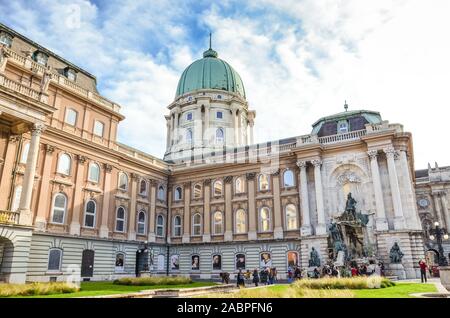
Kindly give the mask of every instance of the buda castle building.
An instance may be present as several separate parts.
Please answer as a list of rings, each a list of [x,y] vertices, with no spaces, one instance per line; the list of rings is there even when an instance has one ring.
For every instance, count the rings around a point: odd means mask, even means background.
[[[439,253],[429,234],[435,220],[444,228],[450,227],[449,197],[450,169],[437,166],[415,172],[412,136],[401,124],[391,123],[372,110],[350,110],[318,119],[308,134],[255,145],[253,133],[256,117],[247,100],[243,82],[238,73],[211,48],[181,74],[175,97],[165,116],[167,128],[166,151],[163,160],[116,141],[118,124],[125,119],[118,104],[100,95],[93,75],[0,23],[0,280],[8,282],[43,281],[61,281],[76,273],[86,280],[107,280],[146,272],[155,275],[186,275],[198,279],[215,279],[222,272],[234,273],[255,268],[276,267],[280,278],[285,277],[288,267],[299,266],[306,269],[339,260],[333,224],[339,224],[348,209],[348,198],[352,197],[360,228],[347,228],[342,239],[353,258],[383,261],[388,272],[401,278],[419,277],[418,261],[428,253]],[[400,261],[393,262],[390,255],[397,244],[401,251]]]

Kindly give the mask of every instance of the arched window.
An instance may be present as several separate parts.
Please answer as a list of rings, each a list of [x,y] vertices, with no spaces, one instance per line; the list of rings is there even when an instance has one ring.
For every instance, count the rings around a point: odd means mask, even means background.
[[[89,166],[88,180],[92,182],[98,183],[100,178],[100,169],[99,165],[95,163],[91,163]]]
[[[137,228],[137,233],[142,235],[145,234],[146,230],[146,212],[143,210],[142,210],[138,213]]]
[[[30,144],[29,142],[25,143],[24,142],[23,147],[20,162],[20,163],[25,164],[26,164],[28,156],[28,155]]]
[[[191,145],[193,140],[193,136],[192,129],[188,128],[186,131],[186,144],[187,144]]]
[[[58,162],[57,172],[66,175],[70,175],[71,167],[71,158],[68,154],[64,153],[60,155]]]
[[[284,173],[283,177],[284,183],[284,187],[293,187],[295,185],[294,180],[294,175],[292,171],[293,170],[286,170]]]
[[[118,232],[124,232],[125,230],[125,219],[126,215],[125,208],[123,207],[119,207],[116,212],[116,225],[115,230]]]
[[[258,178],[258,182],[259,190],[261,191],[265,191],[269,190],[269,179],[267,175],[265,174],[260,174]]]
[[[201,225],[202,218],[200,214],[198,213],[197,213],[193,215],[193,227],[192,232],[194,236],[198,236],[201,235],[202,227],[202,223]]]
[[[245,191],[245,186],[244,181],[242,177],[237,177],[235,181],[235,193],[244,193]]]
[[[163,215],[159,215],[157,216],[156,229],[156,235],[159,237],[163,237],[164,235],[164,219]]]
[[[247,232],[246,231],[246,214],[244,210],[242,209],[238,209],[236,212],[235,231],[238,234]]]
[[[221,196],[222,194],[223,189],[223,185],[221,181],[220,180],[216,180],[213,185],[213,189],[214,193],[213,191],[214,196]]]
[[[198,183],[194,185],[194,199],[198,199],[202,197],[202,185]]]
[[[177,216],[174,217],[174,221],[173,230],[174,236],[179,237],[181,236],[181,217],[177,215]]]
[[[158,188],[158,194],[157,196],[159,200],[164,201],[165,199],[165,190],[163,186],[161,184]]]
[[[213,216],[213,234],[218,235],[222,234],[223,232],[223,216],[222,212],[218,211],[216,211]]]
[[[117,272],[121,272],[124,271],[124,264],[125,254],[121,252],[117,252],[119,253],[116,253],[115,267],[115,271]]]
[[[22,190],[22,186],[20,185],[19,185],[15,187],[14,191],[14,195],[11,207],[11,211],[15,212],[19,209],[20,205],[21,194]]]
[[[147,195],[147,181],[143,179],[140,181],[140,185],[139,190],[140,195],[145,196]]]
[[[84,226],[92,228],[95,227],[96,211],[96,205],[95,201],[91,200],[90,200],[86,203],[85,210],[85,219]]]
[[[270,212],[269,208],[265,207],[262,207],[260,210],[260,231],[263,232],[267,232],[271,230],[271,225]]]
[[[66,195],[62,193],[59,193],[54,196],[53,203],[53,205],[51,221],[53,223],[64,224],[67,206],[67,199]]]
[[[216,144],[223,144],[224,142],[224,132],[222,128],[218,128],[216,131]]]
[[[294,230],[298,228],[297,221],[297,210],[295,205],[293,204],[288,204],[285,209],[286,211],[286,229],[289,230]]]
[[[118,185],[118,189],[126,191],[128,188],[128,178],[127,174],[123,172],[119,172]]]
[[[182,188],[179,186],[175,188],[174,195],[174,200],[177,201],[181,200],[182,198]]]
[[[62,250],[58,248],[52,248],[49,250],[48,263],[48,271],[60,271],[61,269],[62,254]]]

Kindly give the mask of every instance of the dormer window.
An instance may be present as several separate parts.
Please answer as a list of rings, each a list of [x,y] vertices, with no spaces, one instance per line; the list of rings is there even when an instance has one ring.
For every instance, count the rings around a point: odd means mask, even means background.
[[[0,44],[2,44],[8,47],[11,47],[13,37],[7,33],[2,31],[1,33],[0,31]]]
[[[347,133],[348,131],[348,125],[347,121],[340,121],[338,124],[338,133]]]
[[[68,79],[72,81],[76,81],[76,72],[75,70],[68,67],[64,69],[64,74]]]
[[[46,66],[48,61],[48,55],[40,51],[36,51],[33,55],[33,60],[39,64]]]

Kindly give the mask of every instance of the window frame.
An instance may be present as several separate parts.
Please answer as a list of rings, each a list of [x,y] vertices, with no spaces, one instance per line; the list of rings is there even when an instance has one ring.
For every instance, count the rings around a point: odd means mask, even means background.
[[[223,235],[224,231],[224,223],[223,212],[218,210],[217,210],[213,213],[212,222],[213,235]],[[220,214],[221,217],[220,222],[217,222],[216,219],[216,215],[219,214]],[[217,232],[216,230],[216,226],[219,225],[220,225],[220,232]]]
[[[83,227],[91,229],[94,229],[96,226],[96,220],[97,204],[95,200],[91,199],[88,199],[85,205],[84,212],[84,218]],[[88,214],[93,215],[93,225],[91,226],[86,225],[86,217]],[[94,212],[88,212],[87,209],[89,202],[93,202],[94,204]]]
[[[235,224],[234,229],[236,234],[244,234],[248,232],[247,227],[247,215],[246,211],[242,208],[240,208],[235,211]],[[243,213],[243,223],[244,229],[241,233],[241,231],[238,231],[238,225],[241,223],[238,223],[239,219],[238,218],[238,212],[239,212],[242,211]]]
[[[142,209],[138,211],[136,221],[136,233],[139,235],[146,235],[147,231],[147,211],[143,209]],[[139,217],[141,213],[144,215],[144,222],[140,221]],[[143,225],[143,232],[140,232],[139,229],[139,225]]]
[[[121,205],[116,209],[115,220],[114,232],[121,233],[125,233],[126,231],[126,227],[127,211],[124,206]],[[123,218],[119,218],[118,213],[121,208],[123,211]],[[118,227],[118,222],[123,222],[122,225],[122,230],[119,230]]]
[[[295,177],[294,171],[291,169],[287,168],[283,173],[283,187],[286,188],[291,188],[296,186]],[[286,173],[290,172],[292,176],[292,184],[290,185],[286,185]]]
[[[72,157],[66,152],[61,152],[58,158],[57,169],[57,173],[67,176],[69,176],[71,175],[72,165]],[[62,157],[68,158],[68,167],[66,170],[68,171],[61,171],[61,163]]]
[[[128,174],[123,171],[119,171],[118,174],[118,181],[117,188],[122,191],[128,191],[129,187],[129,179]],[[125,182],[125,188],[121,188],[121,179],[124,175],[125,179],[126,177]]]
[[[245,179],[241,176],[238,177],[237,176],[234,182],[235,187],[234,187],[235,189],[234,190],[235,194],[242,194],[246,192],[246,189],[244,180]],[[239,190],[237,184],[238,181],[242,182],[242,191],[237,191]]]
[[[287,203],[285,207],[285,229],[288,231],[293,231],[298,230],[299,226],[298,225],[298,210],[295,204],[291,203]],[[294,208],[294,216],[288,217],[288,208],[289,206],[293,206]],[[289,228],[289,219],[294,219],[295,221],[295,228]]]
[[[192,128],[187,128],[186,131],[186,142],[184,142],[188,145],[193,145],[193,132]]]
[[[61,248],[53,247],[52,246],[49,250],[48,254],[47,265],[47,272],[61,272],[62,270],[63,251]],[[56,269],[50,269],[50,260],[51,252],[53,251],[58,251],[59,253],[58,257],[59,255],[58,268]]]
[[[198,213],[194,213],[192,217],[192,226],[191,230],[192,236],[201,236],[202,234],[203,227],[202,224],[202,216],[201,214],[197,212]],[[200,218],[199,219],[198,222],[199,223],[195,222],[196,217]],[[196,228],[198,228],[198,234],[196,234]]]
[[[142,178],[141,180],[140,178],[139,187],[139,195],[144,196],[142,197],[147,197],[148,195],[148,189],[149,185],[148,181]],[[141,192],[142,186],[143,181],[145,184],[145,191],[143,192]]]
[[[201,183],[196,183],[193,185],[193,189],[192,193],[193,199],[202,199],[203,197],[203,187]],[[199,187],[199,191],[200,191],[197,197],[196,193],[196,189],[197,185]]]
[[[159,213],[156,217],[156,230],[155,228],[156,233],[155,233],[157,237],[165,237],[164,233],[164,229],[165,221],[164,215],[160,214]],[[158,235],[158,229],[161,229],[161,235]],[[162,224],[159,224],[159,219],[161,219],[162,220]]]
[[[175,215],[173,218],[173,231],[172,236],[175,237],[181,237],[183,233],[182,232],[182,220],[180,215]],[[179,224],[177,226],[177,221],[176,223],[177,218],[179,220]],[[179,229],[179,235],[177,235],[177,229]]]
[[[223,184],[222,180],[215,180],[213,183],[213,187],[212,187],[213,189],[212,194],[213,192],[213,197],[219,197],[223,196]],[[220,194],[216,194],[216,188],[215,186],[218,182],[220,185]]]
[[[272,232],[272,221],[271,210],[270,208],[266,206],[262,206],[259,210],[259,214],[258,216],[259,222],[259,226],[258,228],[260,233],[265,233]],[[268,211],[268,215],[267,219],[268,223],[268,229],[266,230],[264,230],[263,225],[263,221],[267,220],[265,219],[263,219],[262,214],[263,210],[267,210]]]
[[[88,181],[94,183],[99,183],[100,181],[100,179],[101,169],[99,164],[95,162],[91,162],[89,163],[88,176]],[[92,168],[90,167],[97,166],[98,170],[98,180],[92,179],[91,169]]]
[[[179,202],[177,201],[182,201],[183,199],[183,190],[181,186],[175,186],[174,189],[174,198],[173,196],[174,201]],[[177,195],[177,189],[180,189],[180,195],[178,199],[177,198],[176,193]]]
[[[225,143],[225,133],[223,128],[222,127],[218,127],[216,130],[215,137],[215,143],[221,145]],[[218,136],[218,132],[220,131],[222,135],[222,136],[220,139]]]
[[[73,127],[76,127],[78,118],[78,111],[77,111],[73,108],[66,108],[66,112],[65,116],[64,123]],[[74,123],[73,124],[68,121],[68,117],[71,111],[72,112],[76,115],[75,116]]]
[[[162,185],[161,184],[158,186],[157,199],[161,201],[166,201],[166,188]],[[160,195],[160,190],[162,187],[162,199]]]
[[[121,251],[117,251],[115,255],[116,257],[116,262],[114,268],[114,272],[118,272],[120,273],[125,271],[125,267],[126,253],[125,253]],[[118,255],[122,255],[123,257],[123,262],[122,266],[117,266],[117,257]]]
[[[262,173],[258,175],[258,191],[263,192],[265,192],[270,191],[271,187],[270,186],[270,178],[268,174],[266,174]],[[261,178],[264,177],[265,177],[267,181],[267,189],[262,189],[261,184],[262,186]]]
[[[221,110],[217,110],[216,113],[216,119],[221,120],[225,119],[223,118],[224,112]],[[219,116],[220,113],[220,118]]]
[[[105,123],[99,120],[95,119],[94,121],[93,130],[93,135],[98,136],[96,137],[104,138]],[[101,124],[103,126],[101,126],[102,128],[102,132],[100,136],[96,131],[97,129],[97,124]]]
[[[67,214],[68,198],[66,194],[62,192],[58,192],[53,195],[52,202],[51,212],[50,221],[51,224],[56,224],[61,225],[65,224],[66,214]],[[64,206],[63,208],[57,207],[55,207],[56,198],[60,195],[64,197]],[[54,219],[55,213],[55,209],[56,209],[63,212],[62,222],[56,222]]]
[[[191,122],[193,119],[193,113],[194,112],[190,111],[186,113],[186,115],[185,119],[187,122]],[[189,118],[190,116],[190,120]]]

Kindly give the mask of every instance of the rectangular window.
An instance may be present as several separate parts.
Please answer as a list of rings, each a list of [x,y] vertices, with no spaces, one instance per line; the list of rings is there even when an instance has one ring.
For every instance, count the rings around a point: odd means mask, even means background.
[[[217,111],[216,116],[217,119],[222,119],[223,117],[223,112],[219,111]]]
[[[65,122],[70,125],[75,126],[76,126],[77,116],[77,112],[74,110],[70,108],[68,110],[67,108]]]
[[[94,124],[94,131],[93,129],[94,134],[100,137],[103,137],[104,129],[104,125],[103,123],[99,121],[95,121]]]
[[[193,118],[193,114],[191,113],[187,113],[186,118],[187,121],[191,121]]]
[[[48,266],[48,270],[51,271],[59,271],[61,266],[61,261],[62,251],[59,249],[51,249],[49,253]]]

